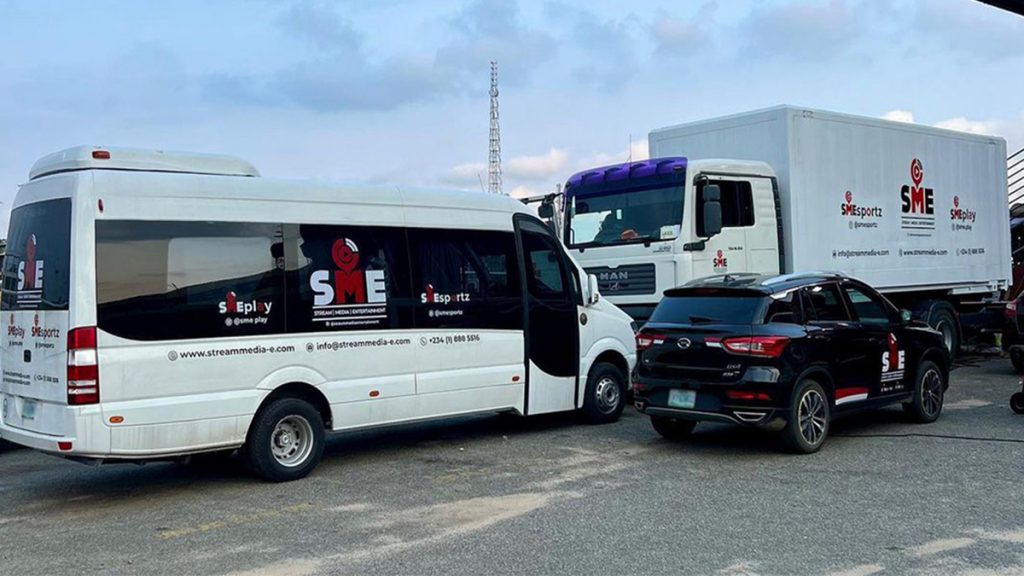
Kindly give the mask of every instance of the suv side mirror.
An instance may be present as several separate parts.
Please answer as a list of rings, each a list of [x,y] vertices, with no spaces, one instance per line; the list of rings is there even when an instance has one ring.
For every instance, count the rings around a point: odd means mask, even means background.
[[[703,189],[703,220],[704,234],[706,238],[710,238],[720,233],[722,228],[721,190],[718,185],[708,184]]]
[[[906,309],[900,309],[900,323],[905,326],[910,324],[913,318],[912,312]]]
[[[587,279],[588,305],[596,304],[600,299],[598,280],[595,274],[588,274]]]

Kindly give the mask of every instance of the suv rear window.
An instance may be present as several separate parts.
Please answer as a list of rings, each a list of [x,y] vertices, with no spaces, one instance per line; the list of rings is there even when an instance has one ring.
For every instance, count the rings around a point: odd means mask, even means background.
[[[671,291],[656,307],[649,320],[651,322],[690,324],[747,324],[760,323],[767,298],[764,294],[730,290],[704,289],[691,289],[684,291]]]
[[[71,203],[70,197],[39,202],[22,206],[12,211],[3,266],[3,280],[2,309],[7,310],[67,310],[69,298]]]

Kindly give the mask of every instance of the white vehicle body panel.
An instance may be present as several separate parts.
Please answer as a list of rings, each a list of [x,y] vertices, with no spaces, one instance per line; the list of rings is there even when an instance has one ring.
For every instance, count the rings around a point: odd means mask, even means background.
[[[0,387],[3,404],[0,437],[48,452],[103,459],[148,459],[233,447],[243,444],[251,420],[266,396],[285,384],[301,383],[315,387],[328,401],[333,430],[348,430],[477,412],[513,411],[524,415],[581,408],[588,371],[601,354],[617,354],[631,371],[636,358],[629,317],[609,302],[603,300],[577,309],[589,322],[579,322],[579,378],[558,378],[547,375],[526,359],[524,330],[492,329],[379,329],[141,341],[97,330],[100,404],[69,407],[65,390],[66,342],[61,342],[47,359],[45,372],[58,381],[26,386],[8,373],[41,369],[37,358],[29,368],[12,366],[19,351],[3,342],[4,380]],[[251,222],[376,226],[513,232],[513,215],[530,212],[516,200],[482,194],[266,180],[247,163],[229,158],[201,157],[196,174],[188,173],[189,155],[160,157],[167,172],[145,171],[145,153],[129,153],[130,166],[122,170],[91,170],[88,154],[76,149],[48,157],[32,168],[39,177],[20,187],[14,208],[53,198],[72,198],[70,309],[39,313],[41,325],[56,327],[64,336],[70,328],[97,325],[96,224],[97,220]],[[31,325],[36,314],[30,311],[3,313],[2,329]],[[26,419],[22,404],[34,404],[33,416]],[[58,443],[70,443],[74,449],[58,449]],[[219,165],[230,175],[215,175]],[[580,270],[568,257],[569,267]]]
[[[855,276],[885,292],[910,291],[993,292],[1007,287],[1010,276],[1009,229],[1006,208],[1006,144],[1002,139],[922,126],[791,107],[776,108],[655,130],[649,135],[651,157],[725,158],[764,161],[777,173],[784,234],[785,271],[836,270]],[[931,189],[933,208],[929,214],[919,211],[903,212],[903,186]],[[919,182],[913,179],[910,168],[915,159],[920,163]],[[851,215],[844,213],[846,204],[862,208]],[[762,271],[764,264],[744,270],[730,267],[730,271]]]

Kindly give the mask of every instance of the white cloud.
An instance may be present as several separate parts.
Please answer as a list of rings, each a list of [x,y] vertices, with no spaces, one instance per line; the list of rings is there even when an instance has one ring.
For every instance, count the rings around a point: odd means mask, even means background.
[[[883,119],[888,120],[907,123],[914,123],[914,114],[910,111],[898,109],[894,109],[883,115]]]
[[[965,117],[957,117],[935,123],[935,127],[977,134],[991,135],[999,132],[999,122],[989,121],[978,121],[970,120]]]
[[[564,171],[568,162],[568,154],[563,150],[551,148],[546,154],[527,156],[512,157],[503,168],[505,176],[515,179],[538,181],[546,180],[556,176],[560,176]]]
[[[622,163],[629,161],[639,161],[649,159],[649,150],[648,141],[645,137],[631,142],[630,147],[614,153],[601,152],[580,158],[573,162],[576,170],[580,170]]]
[[[976,134],[1001,137],[1007,141],[1007,153],[1012,153],[1024,146],[1024,113],[1017,118],[1003,119],[974,120],[963,116],[951,118],[933,123],[934,127]],[[902,122],[915,123],[914,113],[908,110],[894,109],[883,115],[884,119]]]
[[[552,192],[552,190],[542,190],[532,187],[524,185],[517,185],[509,193],[510,196],[514,198],[522,198],[534,196],[538,196],[547,192]]]
[[[479,186],[481,180],[486,184],[488,173],[488,166],[484,163],[463,163],[455,166],[449,169],[447,173],[441,177],[441,181],[446,184],[457,186]]]

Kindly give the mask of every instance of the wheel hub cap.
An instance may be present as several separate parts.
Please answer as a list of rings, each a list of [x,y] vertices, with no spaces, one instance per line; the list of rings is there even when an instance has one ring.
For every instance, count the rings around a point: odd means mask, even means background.
[[[826,421],[826,410],[824,398],[815,390],[811,390],[802,395],[798,408],[799,431],[804,440],[812,445],[819,443],[824,437]]]
[[[921,389],[922,397],[922,406],[926,414],[933,416],[939,413],[941,409],[943,401],[942,379],[936,370],[932,369],[927,371],[923,377]]]
[[[620,400],[620,392],[618,384],[613,378],[605,377],[598,382],[595,390],[597,405],[600,410],[605,413],[609,413],[615,410]]]
[[[271,450],[274,457],[281,465],[288,467],[297,467],[307,460],[312,451],[314,441],[312,427],[304,417],[296,415],[291,415],[283,418],[276,424],[271,436]]]

